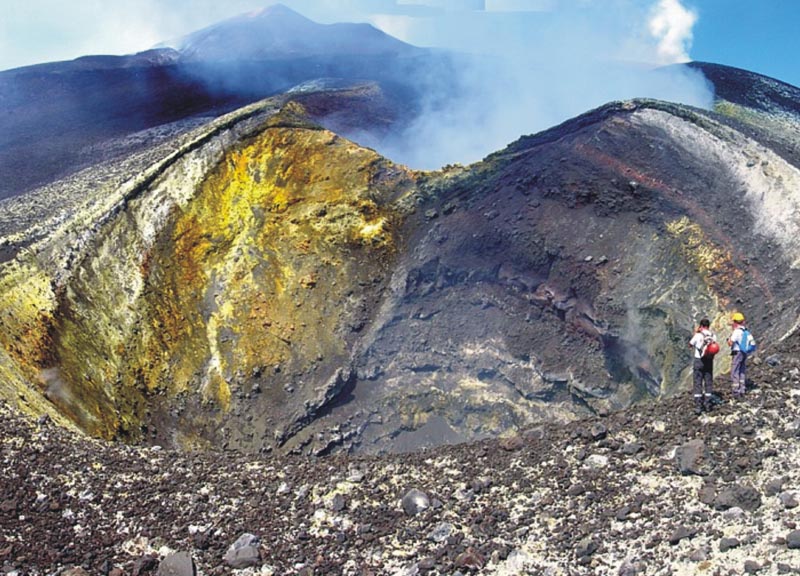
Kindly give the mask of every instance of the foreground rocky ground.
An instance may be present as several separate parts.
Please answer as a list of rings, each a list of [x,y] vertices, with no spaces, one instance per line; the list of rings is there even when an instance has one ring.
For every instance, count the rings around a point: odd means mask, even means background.
[[[228,453],[174,453],[163,449],[109,445],[74,435],[45,420],[30,423],[0,405],[2,475],[0,479],[0,564],[5,574],[305,574],[756,574],[800,573],[800,514],[798,484],[800,477],[800,361],[794,345],[753,363],[753,386],[744,401],[734,402],[728,393],[726,375],[718,376],[719,403],[711,413],[695,417],[688,395],[565,426],[548,425],[506,438],[380,458],[353,457],[261,459]]]

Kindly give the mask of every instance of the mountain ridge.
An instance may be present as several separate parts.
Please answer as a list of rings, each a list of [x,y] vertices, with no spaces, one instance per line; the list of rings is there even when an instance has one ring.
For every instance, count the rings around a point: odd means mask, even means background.
[[[213,47],[206,41],[196,43],[195,49],[206,52],[190,54],[166,47],[124,56],[87,56],[70,61],[41,64],[0,72],[0,98],[7,112],[0,120],[0,171],[8,175],[0,184],[0,199],[27,192],[111,158],[98,154],[107,143],[168,124],[214,118],[320,77],[376,82],[390,99],[404,100],[403,113],[393,116],[398,134],[419,112],[424,99],[431,97],[431,82],[408,82],[411,72],[435,67],[443,79],[452,65],[448,56],[407,45],[367,25],[321,25],[313,22],[288,9],[269,10],[255,20],[242,16],[195,33],[216,36]],[[286,53],[262,44],[273,36],[294,49]],[[287,18],[305,23],[306,33],[294,34],[292,28],[280,23]],[[388,134],[376,134],[376,143]],[[253,26],[241,29],[247,21]]]
[[[334,24],[318,24],[282,4],[276,4],[260,10],[240,15],[190,34],[177,42],[182,58],[207,61],[252,60],[344,54],[418,53],[422,50],[388,35],[369,24],[338,23]]]

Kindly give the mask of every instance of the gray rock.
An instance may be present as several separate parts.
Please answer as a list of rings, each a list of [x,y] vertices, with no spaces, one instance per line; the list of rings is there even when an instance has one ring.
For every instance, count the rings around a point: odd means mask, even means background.
[[[724,511],[723,516],[726,520],[731,521],[742,520],[745,516],[745,512],[741,507],[735,506]]]
[[[583,494],[587,491],[587,487],[581,483],[575,483],[570,486],[567,491],[567,495],[573,497],[578,496]]]
[[[680,525],[673,532],[670,536],[668,541],[672,545],[677,545],[681,540],[693,537],[697,532],[695,529]]]
[[[741,543],[737,538],[729,537],[724,537],[720,540],[719,547],[720,552],[726,552],[731,549],[739,547]]]
[[[492,479],[485,477],[481,477],[472,480],[469,484],[471,489],[476,493],[480,493],[491,487],[492,483]]]
[[[590,435],[593,440],[597,441],[603,439],[607,436],[607,427],[601,423],[595,423],[590,429]]]
[[[744,565],[744,569],[745,573],[750,574],[756,574],[762,570],[761,564],[753,560],[747,560]]]
[[[598,546],[590,537],[586,537],[578,543],[575,552],[577,557],[585,557],[590,556],[597,550]]]
[[[460,568],[469,568],[479,570],[485,565],[485,560],[479,552],[473,548],[470,547],[456,557],[455,561],[455,565]]]
[[[626,505],[616,510],[615,515],[614,513],[615,518],[619,521],[627,521],[631,512],[631,507]]]
[[[524,446],[525,442],[523,438],[517,435],[503,438],[499,441],[499,447],[503,450],[510,452],[516,451],[522,449]]]
[[[694,562],[700,562],[708,560],[708,554],[706,550],[702,548],[698,548],[690,554],[689,559]]]
[[[753,511],[759,508],[762,502],[760,493],[752,487],[738,485],[734,485],[722,489],[717,495],[714,501],[714,508],[718,510],[727,510],[734,507],[738,507],[748,511]]]
[[[410,516],[413,516],[430,507],[430,499],[425,493],[415,488],[408,491],[402,498],[402,506],[405,513]]]
[[[196,576],[196,567],[192,556],[187,552],[179,552],[166,556],[159,565],[157,573],[158,576]]]
[[[523,435],[526,440],[530,440],[535,441],[544,439],[546,435],[544,428],[539,427],[525,431]]]
[[[259,565],[261,561],[259,548],[260,540],[257,536],[248,533],[244,533],[231,546],[226,553],[224,557],[224,562],[233,569],[242,569]]]
[[[334,512],[340,512],[346,508],[347,504],[345,497],[341,494],[336,494],[333,498],[330,503],[330,509]]]
[[[702,475],[706,474],[702,471],[702,464],[708,459],[707,449],[703,440],[699,439],[695,439],[679,447],[676,452],[676,457],[679,469],[682,475],[692,475],[690,474]]]
[[[608,456],[601,454],[592,454],[585,459],[585,465],[589,468],[593,470],[598,470],[603,469],[609,466],[609,460]]]
[[[787,546],[790,549],[800,549],[800,530],[794,530],[788,534],[786,538]]]
[[[778,496],[784,508],[788,509],[792,509],[798,507],[798,501],[794,493],[786,491],[782,493]]]
[[[716,482],[712,480],[706,480],[703,486],[700,490],[698,494],[698,499],[704,504],[708,506],[713,506],[717,493],[717,489]]]
[[[780,477],[778,478],[774,478],[767,482],[764,487],[764,493],[768,496],[775,496],[779,494],[783,489],[785,482],[785,478]]]
[[[438,543],[444,542],[448,538],[454,533],[455,527],[451,524],[447,522],[443,522],[438,525],[433,531],[428,534],[428,539]]]
[[[627,559],[620,567],[617,574],[619,576],[636,576],[641,573],[641,572],[638,566]]]
[[[137,576],[146,573],[155,571],[158,566],[158,560],[155,555],[147,554],[139,557],[133,564],[133,571],[132,569],[133,576]]]
[[[632,456],[637,454],[645,448],[641,443],[635,442],[630,442],[624,444],[621,449],[624,454]]]
[[[359,469],[355,468],[351,468],[348,473],[347,480],[354,483],[358,483],[362,482],[365,476],[364,472]]]

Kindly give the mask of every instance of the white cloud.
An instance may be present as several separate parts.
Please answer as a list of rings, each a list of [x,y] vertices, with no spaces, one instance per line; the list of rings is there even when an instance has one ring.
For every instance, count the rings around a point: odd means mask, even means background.
[[[55,0],[16,0],[2,3],[0,22],[0,70],[42,62],[70,59],[89,54],[127,54],[148,49],[163,41],[167,41],[226,18],[269,4],[271,0],[230,0],[222,4],[216,0],[81,0],[77,1]]]
[[[683,6],[679,0],[660,0],[654,9],[649,24],[650,33],[658,42],[658,53],[661,63],[666,64],[685,62],[690,60],[688,52],[691,46],[693,35],[693,27],[697,19],[697,13]]]

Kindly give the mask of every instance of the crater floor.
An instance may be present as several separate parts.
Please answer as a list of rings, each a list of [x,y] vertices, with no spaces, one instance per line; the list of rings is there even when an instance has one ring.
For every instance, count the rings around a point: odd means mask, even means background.
[[[7,574],[148,574],[193,562],[203,574],[228,574],[235,565],[244,574],[592,574],[797,573],[800,569],[798,430],[796,415],[800,401],[800,363],[796,336],[766,362],[753,361],[750,390],[743,401],[731,400],[726,373],[716,377],[719,402],[712,412],[696,418],[688,393],[644,407],[560,426],[545,424],[505,438],[382,457],[265,458],[212,451],[188,453],[99,442],[65,430],[46,420],[31,422],[0,403],[0,455],[4,472],[0,477],[0,563]],[[230,547],[246,533],[260,539],[230,555]]]

